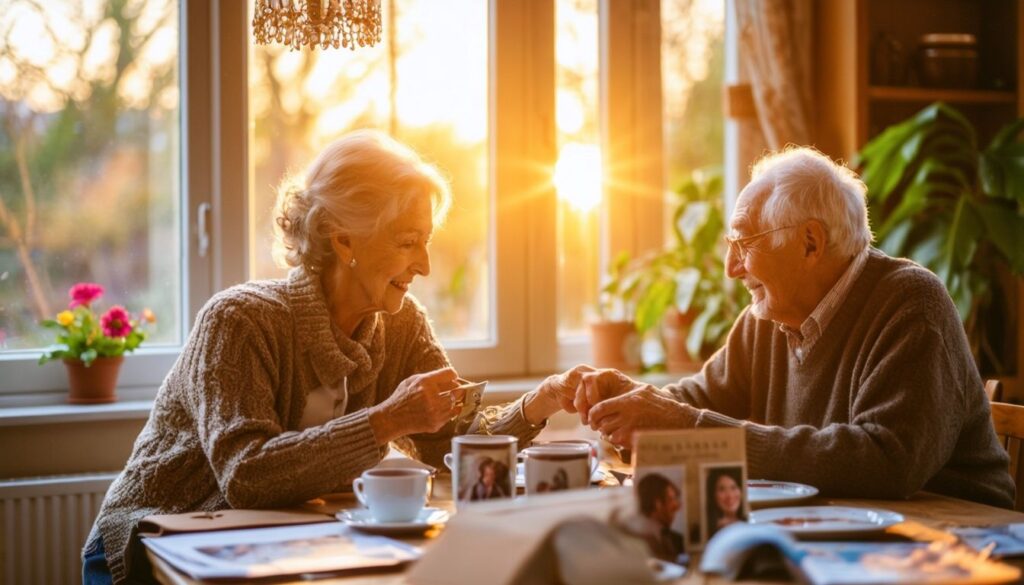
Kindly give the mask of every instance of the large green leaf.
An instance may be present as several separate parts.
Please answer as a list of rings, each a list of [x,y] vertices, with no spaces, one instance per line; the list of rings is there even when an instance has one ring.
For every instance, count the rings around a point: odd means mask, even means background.
[[[1008,210],[1005,206],[994,203],[980,203],[975,205],[976,210],[984,223],[986,236],[1007,259],[1011,269],[1016,274],[1024,274],[1024,217],[1012,210]]]
[[[722,304],[722,298],[718,294],[708,299],[708,302],[704,309],[691,325],[686,344],[687,350],[691,357],[695,359],[700,359],[701,351],[706,338],[706,330],[709,323],[719,311]]]
[[[645,290],[637,302],[635,323],[638,331],[642,334],[654,327],[660,320],[674,300],[676,284],[674,280],[658,280]]]

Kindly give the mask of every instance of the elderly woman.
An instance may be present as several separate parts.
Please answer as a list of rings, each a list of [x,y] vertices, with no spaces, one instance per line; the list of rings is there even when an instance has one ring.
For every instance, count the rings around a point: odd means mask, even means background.
[[[153,578],[135,534],[138,521],[148,514],[289,506],[345,487],[362,472],[378,463],[392,442],[412,456],[439,465],[454,433],[511,434],[523,441],[531,440],[575,385],[564,377],[554,377],[512,404],[461,417],[457,378],[421,306],[407,293],[413,279],[430,274],[428,243],[449,205],[449,190],[437,172],[408,148],[377,132],[361,131],[347,135],[326,148],[309,168],[303,185],[282,189],[278,202],[277,239],[291,270],[288,279],[250,282],[219,293],[200,311],[186,347],[162,386],[149,419],[123,472],[111,486],[84,550],[86,583]]]

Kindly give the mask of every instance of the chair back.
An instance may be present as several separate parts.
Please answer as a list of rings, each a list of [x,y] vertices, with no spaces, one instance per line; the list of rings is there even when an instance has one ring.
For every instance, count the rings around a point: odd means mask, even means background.
[[[984,389],[987,396],[990,402],[1002,402],[1002,385],[1000,381],[995,379],[990,379],[985,382]]]
[[[1009,472],[1017,488],[1015,498],[1014,509],[1020,511],[1024,510],[1024,466],[1021,461],[1024,444],[1024,406],[999,402],[991,402],[992,418],[995,432],[1010,457]]]

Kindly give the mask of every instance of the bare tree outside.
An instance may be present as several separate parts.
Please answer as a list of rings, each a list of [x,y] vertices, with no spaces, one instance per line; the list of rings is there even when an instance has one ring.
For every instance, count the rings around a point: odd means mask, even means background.
[[[163,322],[153,338],[155,342],[176,343],[180,310],[180,261],[175,251],[179,241],[179,112],[177,3],[169,0],[114,0],[72,1],[0,0],[0,350],[32,349],[48,343],[49,336],[37,323],[66,306],[68,287],[83,279],[104,284],[110,300],[127,306],[152,308]]]

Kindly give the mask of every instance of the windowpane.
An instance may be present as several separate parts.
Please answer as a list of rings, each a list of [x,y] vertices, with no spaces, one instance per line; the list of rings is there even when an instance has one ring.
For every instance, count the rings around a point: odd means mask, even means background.
[[[78,281],[95,281],[107,291],[97,306],[102,310],[119,303],[135,314],[149,307],[160,319],[146,346],[180,343],[182,313],[181,206],[178,53],[178,4],[172,0],[92,1],[71,0],[39,2],[0,0],[0,350],[28,350],[53,343],[53,335],[37,324],[68,306],[67,290]]]
[[[450,178],[455,203],[445,225],[436,230],[431,247],[431,275],[414,280],[413,293],[427,306],[438,333],[446,341],[477,341],[491,338],[491,279],[489,166],[487,144],[487,3],[476,0],[391,0],[382,2],[384,25],[382,42],[373,47],[292,52],[283,47],[253,45],[249,72],[250,153],[254,179],[250,196],[252,212],[250,274],[258,278],[282,277],[287,270],[274,264],[272,253],[274,189],[287,171],[301,171],[323,147],[346,132],[360,128],[377,128],[412,146]]]
[[[602,179],[598,114],[598,0],[558,0],[556,4],[556,113],[559,156],[555,171],[555,182],[558,198],[557,208],[558,292],[557,296],[558,334],[561,338],[585,334],[589,316],[596,305],[599,282],[600,205],[602,196]]]
[[[666,185],[675,189],[698,168],[705,172],[721,172],[724,155],[724,121],[722,109],[722,91],[725,62],[725,0],[667,0],[662,3],[662,64]]]

